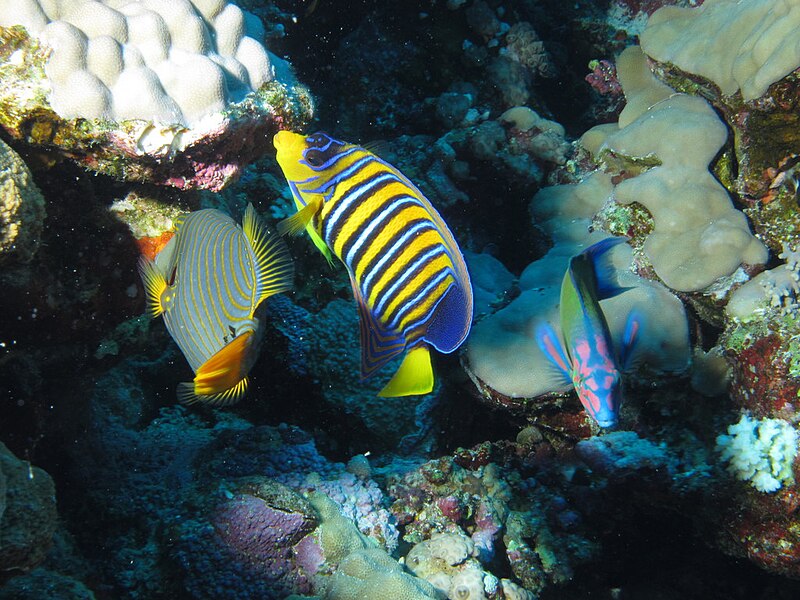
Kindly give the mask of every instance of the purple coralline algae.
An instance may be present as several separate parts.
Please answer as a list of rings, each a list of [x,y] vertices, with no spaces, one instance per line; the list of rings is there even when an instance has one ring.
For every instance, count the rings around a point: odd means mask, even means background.
[[[317,526],[317,517],[312,507],[301,497],[284,486],[264,477],[227,482],[226,489],[215,492],[207,502],[200,504],[205,508],[193,518],[178,523],[173,532],[172,555],[183,572],[185,588],[197,598],[209,594],[219,598],[255,597],[281,599],[292,593],[309,593],[312,589],[308,575],[298,562],[299,551],[294,547]]]

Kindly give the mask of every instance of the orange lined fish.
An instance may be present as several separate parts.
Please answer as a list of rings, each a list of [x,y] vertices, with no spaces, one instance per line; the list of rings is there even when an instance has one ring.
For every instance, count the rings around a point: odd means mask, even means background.
[[[207,209],[190,213],[178,226],[177,233],[153,261],[144,256],[140,258],[139,269],[147,293],[148,313],[153,317],[163,315],[166,327],[195,372],[194,382],[179,384],[178,395],[182,402],[203,402],[215,405],[231,404],[241,398],[248,385],[248,374],[258,355],[262,328],[255,314],[261,302],[271,295],[291,289],[293,267],[284,243],[278,236],[268,233],[263,227],[252,205],[247,206],[241,228],[227,215],[215,209]]]
[[[274,138],[278,161],[292,191],[299,212],[279,225],[279,230],[297,233],[305,228],[314,243],[328,260],[335,254],[347,268],[360,317],[362,379],[370,376],[393,358],[407,351],[401,366],[381,392],[380,396],[403,396],[431,392],[434,381],[429,348],[450,354],[460,346],[470,330],[473,310],[472,287],[461,252],[446,224],[424,195],[398,170],[364,148],[336,140],[321,132],[307,137],[282,130]]]

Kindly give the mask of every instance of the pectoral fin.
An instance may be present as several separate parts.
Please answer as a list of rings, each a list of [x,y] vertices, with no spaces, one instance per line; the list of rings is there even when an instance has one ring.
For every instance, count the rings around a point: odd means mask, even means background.
[[[549,323],[544,322],[539,324],[536,330],[536,340],[539,347],[542,352],[548,359],[554,368],[552,387],[556,389],[564,388],[572,385],[570,374],[569,360],[558,335]]]
[[[423,344],[412,349],[407,353],[400,366],[392,378],[379,393],[379,397],[394,397],[427,394],[433,390],[434,380],[429,348]]]
[[[631,369],[634,365],[635,361],[631,360],[637,342],[643,321],[642,315],[634,310],[628,316],[622,338],[620,350],[620,364],[623,371]]]
[[[331,253],[324,241],[316,231],[313,226],[313,218],[322,208],[324,199],[320,196],[315,196],[296,213],[278,223],[278,232],[282,235],[296,235],[305,229],[308,233],[312,241],[331,265],[333,261]]]

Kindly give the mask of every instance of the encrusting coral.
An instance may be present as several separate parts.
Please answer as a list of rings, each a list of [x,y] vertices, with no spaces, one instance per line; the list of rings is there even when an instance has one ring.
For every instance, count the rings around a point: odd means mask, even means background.
[[[0,26],[21,25],[53,50],[44,68],[52,87],[50,102],[55,111],[65,119],[77,118],[121,120],[140,119],[169,124],[191,125],[209,114],[225,109],[228,102],[256,90],[275,77],[275,62],[280,68],[280,61],[263,47],[264,26],[255,16],[224,0],[193,4],[187,0],[167,3],[152,1],[103,2],[99,0],[40,2],[27,0],[10,4],[0,11]]]

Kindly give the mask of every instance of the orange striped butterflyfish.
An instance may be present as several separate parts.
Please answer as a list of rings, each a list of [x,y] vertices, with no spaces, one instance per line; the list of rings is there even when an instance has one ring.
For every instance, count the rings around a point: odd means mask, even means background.
[[[205,209],[190,213],[178,224],[176,234],[154,260],[140,256],[139,270],[146,292],[148,314],[153,317],[162,315],[168,331],[183,353],[195,374],[193,382],[178,384],[178,397],[184,403],[201,402],[219,406],[234,403],[243,396],[248,386],[248,374],[257,358],[263,329],[256,314],[257,308],[268,296],[291,289],[293,274],[293,266],[283,239],[265,229],[252,205],[247,205],[241,228],[231,217],[216,209]]]
[[[307,136],[280,130],[274,138],[278,161],[294,197],[299,212],[278,224],[279,232],[298,233],[304,229],[328,261],[334,253],[346,267],[359,313],[361,349],[361,379],[367,378],[395,357],[406,351],[402,364],[378,395],[388,397],[423,394],[431,391],[435,385],[429,348],[449,354],[460,346],[470,331],[473,312],[472,288],[466,265],[456,241],[442,218],[416,186],[394,167],[363,147],[339,141],[322,132]]]
[[[618,286],[613,279],[613,268],[608,260],[608,250],[627,240],[622,237],[609,237],[594,244],[571,258],[562,282],[559,311],[562,336],[558,335],[549,324],[543,323],[537,328],[536,337],[539,347],[556,367],[560,378],[572,384],[586,412],[602,429],[617,425],[622,399],[621,373],[629,366],[630,358],[643,318],[635,310],[629,314],[618,353],[615,349],[607,321],[599,302],[603,299],[612,297],[629,289]]]

